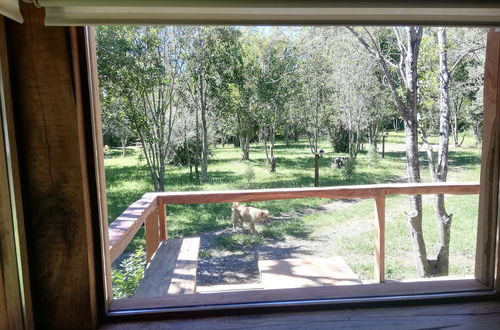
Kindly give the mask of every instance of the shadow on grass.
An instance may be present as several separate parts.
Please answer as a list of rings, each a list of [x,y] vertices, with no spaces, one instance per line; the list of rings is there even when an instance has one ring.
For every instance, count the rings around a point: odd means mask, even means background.
[[[180,237],[197,234],[204,232],[222,229],[231,226],[231,210],[230,203],[218,203],[216,204],[197,204],[175,205],[167,205],[167,220],[170,237]]]
[[[113,166],[108,166],[105,168],[106,182],[107,187],[109,187],[126,182],[147,180],[148,182],[150,181],[149,172],[146,166],[139,165],[131,166],[119,166],[115,165]]]

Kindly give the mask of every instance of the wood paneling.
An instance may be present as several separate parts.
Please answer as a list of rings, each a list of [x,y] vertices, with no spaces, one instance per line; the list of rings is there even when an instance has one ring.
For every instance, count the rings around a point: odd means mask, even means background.
[[[91,211],[87,164],[92,155],[87,152],[86,138],[90,133],[85,123],[88,109],[88,79],[80,75],[87,70],[81,63],[85,53],[84,44],[78,38],[82,28],[48,28],[43,25],[44,12],[34,6],[22,3],[22,11],[25,21],[22,25],[12,22],[7,22],[7,43],[10,62],[13,102],[18,146],[23,152],[19,156],[23,201],[28,244],[33,303],[36,307],[35,316],[36,326],[40,328],[94,328],[97,322],[96,291]]]
[[[389,330],[412,329],[497,329],[500,322],[500,302],[484,302],[480,303],[431,305],[425,303],[420,306],[403,307],[355,308],[343,309],[333,308],[321,311],[301,311],[295,312],[242,315],[240,314],[223,317],[210,317],[193,319],[161,320],[146,322],[133,322],[110,324],[102,328],[103,330],[126,329],[173,329],[177,330],[192,329],[270,329],[277,330],[300,329],[380,329]]]
[[[375,281],[379,283],[384,282],[385,276],[385,198],[386,198],[384,190],[380,190],[379,196],[375,197],[375,207],[374,240],[374,277]]]
[[[481,162],[480,195],[479,204],[476,261],[475,268],[476,278],[486,285],[493,285],[495,261],[495,245],[498,222],[499,175],[500,153],[500,31],[492,29],[488,34],[487,39],[486,61],[484,83],[484,106],[482,156]]]

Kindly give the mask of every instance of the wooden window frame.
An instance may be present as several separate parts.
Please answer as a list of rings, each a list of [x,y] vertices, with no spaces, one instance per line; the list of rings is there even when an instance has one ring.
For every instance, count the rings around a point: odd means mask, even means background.
[[[107,235],[103,235],[105,270],[106,268],[107,316],[111,319],[119,319],[128,316],[163,314],[175,317],[188,313],[192,315],[205,315],[209,313],[230,313],[235,310],[274,310],[349,304],[370,303],[375,304],[392,302],[411,303],[427,300],[451,300],[477,298],[489,298],[497,295],[498,285],[498,266],[495,262],[495,256],[498,256],[498,244],[493,244],[498,231],[498,222],[492,221],[497,215],[497,199],[483,196],[498,196],[498,171],[490,171],[491,167],[498,168],[498,149],[492,141],[500,141],[500,131],[495,126],[497,114],[489,110],[485,118],[482,151],[484,155],[481,167],[480,208],[478,219],[477,245],[476,252],[481,249],[484,253],[477,253],[475,279],[451,280],[432,279],[409,283],[387,283],[340,287],[328,287],[250,291],[242,292],[214,293],[201,295],[187,295],[167,297],[113,300],[111,286],[108,241]],[[90,67],[92,74],[92,85],[95,91],[98,87],[96,65],[95,44],[93,28],[87,28],[87,42]],[[492,110],[497,105],[500,95],[494,93],[494,85],[499,83],[488,79],[485,89],[492,94],[485,94],[485,106]],[[98,98],[94,97],[93,129],[100,128],[100,108]],[[107,217],[105,205],[101,205],[101,224],[104,226],[102,232],[107,233]],[[101,168],[96,169],[100,176],[104,173],[102,153],[98,153],[96,164],[102,164]],[[98,131],[94,131],[96,146],[102,148],[102,137]],[[495,68],[489,68],[487,74],[494,76],[494,71],[499,69],[497,63]],[[488,61],[494,64],[494,59],[490,48]],[[101,196],[105,196],[105,188],[100,185]],[[100,198],[99,203],[105,203],[105,199]],[[232,198],[222,198],[225,203]],[[494,35],[489,32],[488,39]],[[484,205],[493,205],[485,209]],[[204,198],[200,196],[198,203]]]

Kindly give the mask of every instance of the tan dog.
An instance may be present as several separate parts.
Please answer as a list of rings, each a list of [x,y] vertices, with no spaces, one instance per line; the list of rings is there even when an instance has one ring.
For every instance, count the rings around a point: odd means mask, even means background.
[[[263,221],[268,220],[269,216],[269,210],[263,210],[245,205],[239,205],[239,203],[232,203],[232,210],[233,230],[235,230],[237,224],[243,229],[243,222],[249,222],[251,230],[253,234],[256,234],[255,224],[259,221]]]

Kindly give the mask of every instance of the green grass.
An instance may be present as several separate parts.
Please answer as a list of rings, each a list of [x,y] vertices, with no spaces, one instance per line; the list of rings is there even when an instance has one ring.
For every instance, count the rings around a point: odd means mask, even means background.
[[[301,140],[288,148],[282,143],[276,144],[277,173],[269,173],[265,165],[265,154],[261,145],[251,145],[249,162],[241,162],[241,150],[230,146],[212,148],[213,156],[209,161],[207,183],[202,184],[189,176],[189,169],[169,166],[166,175],[167,191],[253,189],[285,187],[312,187],[314,183],[314,159],[305,140]],[[364,200],[331,213],[316,213],[286,221],[273,221],[264,225],[258,225],[259,236],[236,234],[219,236],[215,242],[218,249],[233,251],[261,243],[263,238],[284,239],[288,236],[305,239],[314,239],[326,231],[352,224],[362,224],[365,228],[356,228],[339,239],[335,246],[335,253],[344,257],[350,266],[364,279],[371,279],[373,275],[373,200]],[[361,151],[357,157],[355,174],[348,180],[344,179],[341,170],[329,168],[331,157],[347,155],[332,153],[328,141],[322,141],[320,147],[326,151],[321,161],[320,177],[322,186],[350,185],[405,181],[405,149],[403,132],[390,132],[385,145],[385,158],[380,158],[373,164],[367,151]],[[113,148],[105,160],[109,223],[131,204],[145,193],[153,190],[145,162],[141,156],[141,148],[129,147],[125,157],[121,157],[121,150]],[[391,279],[415,277],[415,268],[405,212],[408,207],[408,198],[404,196],[391,196],[387,200],[386,251],[386,276]],[[477,215],[477,196],[447,196],[446,203],[447,211],[454,214],[452,228],[450,274],[471,274],[473,266],[471,262],[474,256]],[[169,205],[167,209],[169,237],[179,237],[232,227],[230,203],[215,204]],[[468,134],[462,148],[450,147],[450,168],[449,181],[478,181],[480,168],[480,150],[474,144],[473,137]],[[290,200],[257,202],[252,206],[269,209],[271,215],[293,212],[327,203],[327,199],[310,198]],[[436,253],[437,235],[432,199],[424,199],[424,231],[429,257]],[[140,229],[127,249],[128,254],[144,247],[144,230]],[[420,149],[421,171],[424,182],[430,180],[425,151]],[[256,176],[249,182],[244,174],[250,165]],[[214,251],[201,251],[201,256],[209,257]],[[437,142],[437,136],[431,136],[431,142]]]

